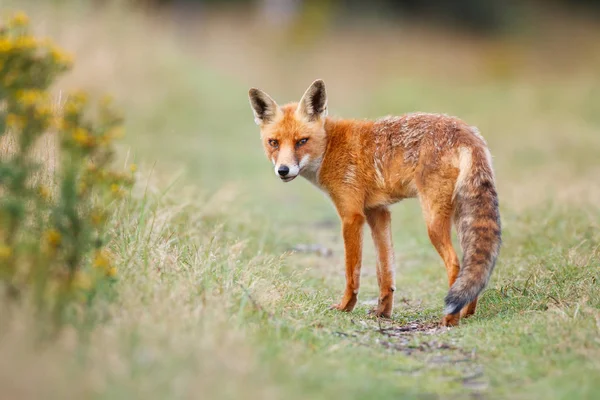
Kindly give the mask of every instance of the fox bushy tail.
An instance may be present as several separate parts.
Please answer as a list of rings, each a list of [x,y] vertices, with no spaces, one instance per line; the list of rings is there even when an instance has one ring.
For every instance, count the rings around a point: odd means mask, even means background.
[[[456,280],[450,289],[445,299],[445,314],[457,314],[463,307],[473,301],[485,287],[494,268],[501,244],[501,226],[497,195],[491,163],[491,158],[486,148],[477,147],[469,149],[461,149],[460,156],[460,171],[455,190],[454,208],[454,218],[463,254],[460,271]]]

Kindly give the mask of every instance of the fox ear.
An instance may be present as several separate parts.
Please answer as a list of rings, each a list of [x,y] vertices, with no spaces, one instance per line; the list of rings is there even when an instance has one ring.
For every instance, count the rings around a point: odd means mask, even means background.
[[[314,81],[304,94],[299,103],[297,111],[300,115],[311,121],[327,117],[327,96],[324,82],[321,79]]]
[[[257,125],[263,125],[268,123],[274,119],[279,110],[279,107],[275,101],[266,93],[256,88],[251,88],[249,91],[249,99],[254,115],[254,120]]]

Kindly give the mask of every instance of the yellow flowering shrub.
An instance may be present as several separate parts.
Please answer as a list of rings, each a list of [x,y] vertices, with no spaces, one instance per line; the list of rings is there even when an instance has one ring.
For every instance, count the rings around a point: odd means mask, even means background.
[[[133,182],[134,165],[126,172],[118,172],[111,169],[114,153],[113,140],[121,136],[122,117],[113,109],[110,98],[103,99],[94,109],[85,92],[75,92],[55,99],[48,90],[55,79],[71,67],[74,59],[48,40],[40,40],[30,34],[28,16],[20,12],[0,27],[0,146],[6,146],[0,153],[0,296],[12,298],[30,297],[43,313],[54,317],[56,324],[62,323],[72,308],[85,306],[103,288],[116,278],[118,272],[107,248],[106,226],[113,203],[122,198]],[[56,137],[56,169],[50,172],[50,179],[43,163],[37,159],[33,150],[44,134]]]

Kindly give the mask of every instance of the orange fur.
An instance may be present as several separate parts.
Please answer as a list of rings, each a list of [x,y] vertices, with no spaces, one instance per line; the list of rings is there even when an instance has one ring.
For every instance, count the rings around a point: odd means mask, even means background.
[[[291,103],[280,107],[266,93],[251,88],[250,99],[256,121],[261,129],[261,136],[267,157],[275,164],[276,173],[286,182],[301,174],[330,196],[341,219],[345,251],[346,287],[340,302],[332,307],[351,312],[356,304],[359,290],[362,252],[362,230],[366,221],[370,227],[377,252],[377,277],[380,290],[379,302],[375,312],[378,316],[391,317],[395,289],[394,278],[394,263],[388,206],[405,198],[419,197],[430,240],[442,259],[446,268],[450,290],[446,299],[446,314],[442,321],[444,325],[457,325],[461,317],[471,316],[475,311],[477,297],[486,284],[493,269],[500,245],[500,224],[494,180],[486,144],[476,129],[456,118],[444,115],[419,113],[384,118],[376,121],[337,119],[327,117],[327,100],[323,81],[315,81],[298,103]],[[455,222],[463,250],[462,269],[451,241],[451,229]]]

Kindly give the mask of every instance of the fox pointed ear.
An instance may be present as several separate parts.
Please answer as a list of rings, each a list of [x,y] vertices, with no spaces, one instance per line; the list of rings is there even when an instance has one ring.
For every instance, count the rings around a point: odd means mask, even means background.
[[[266,93],[256,88],[251,88],[249,91],[249,99],[254,115],[254,120],[257,125],[263,125],[268,123],[273,120],[279,111],[279,107],[275,101]]]
[[[319,79],[312,83],[310,87],[305,92],[298,105],[297,112],[302,116],[311,121],[327,117],[327,96],[324,81]]]

